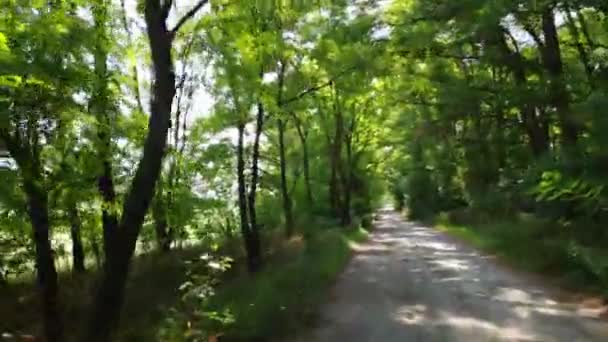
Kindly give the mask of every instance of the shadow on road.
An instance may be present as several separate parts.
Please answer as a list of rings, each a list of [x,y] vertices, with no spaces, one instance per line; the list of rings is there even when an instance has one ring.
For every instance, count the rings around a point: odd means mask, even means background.
[[[492,257],[482,256],[473,249],[456,242],[443,234],[417,223],[404,221],[399,214],[386,209],[379,212],[374,231],[368,242],[359,246],[353,259],[333,290],[332,300],[325,308],[317,328],[306,339],[310,341],[383,341],[387,342],[424,341],[608,341],[608,325],[594,317],[592,313],[585,314],[574,307],[555,301],[546,289],[493,263]]]

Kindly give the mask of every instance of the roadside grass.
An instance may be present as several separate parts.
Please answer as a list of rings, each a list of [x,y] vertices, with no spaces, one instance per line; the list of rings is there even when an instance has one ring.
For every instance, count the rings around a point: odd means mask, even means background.
[[[510,264],[518,268],[540,274],[548,275],[555,279],[559,284],[569,288],[587,290],[595,292],[602,292],[604,296],[608,295],[608,252],[605,248],[587,243],[582,243],[577,237],[577,232],[588,227],[580,226],[566,226],[542,220],[531,215],[522,214],[512,217],[481,217],[471,212],[465,213],[461,212],[443,213],[435,217],[434,224],[437,229],[469,243],[482,251],[493,254]]]
[[[362,229],[343,230],[334,228],[314,235],[307,240],[301,239],[298,247],[289,249],[278,254],[255,276],[243,275],[221,287],[211,300],[209,310],[229,309],[236,321],[223,332],[222,341],[266,341],[280,339],[306,329],[315,320],[319,306],[325,301],[329,289],[337,276],[346,266],[352,251],[352,244],[362,241],[367,237],[367,233]]]
[[[155,328],[164,318],[169,307],[179,300],[178,286],[186,280],[186,269],[182,261],[199,256],[204,250],[201,246],[180,250],[175,250],[167,254],[155,252],[138,256],[134,259],[124,308],[121,314],[121,323],[115,340],[122,341],[155,341]],[[15,342],[20,340],[18,336],[26,335],[40,336],[42,329],[42,319],[38,294],[36,290],[35,280],[24,277],[18,281],[12,282],[0,291],[0,334],[8,333],[16,337]],[[81,275],[73,275],[69,272],[60,273],[59,278],[60,301],[67,340],[74,340],[82,331],[88,311],[97,278],[97,272],[93,270]]]
[[[328,289],[339,272],[343,269],[350,257],[352,243],[365,239],[366,233],[361,229],[342,229],[332,228],[317,232],[307,239],[300,236],[286,241],[279,233],[266,237],[265,251],[267,263],[261,272],[253,276],[246,274],[240,244],[236,241],[225,244],[222,253],[232,255],[236,262],[235,267],[226,273],[210,306],[223,310],[229,307],[237,320],[227,329],[222,341],[243,341],[268,340],[302,328],[314,318],[316,310],[325,298]],[[159,331],[174,308],[179,308],[182,292],[178,289],[188,278],[188,268],[184,261],[195,259],[209,251],[209,247],[193,246],[166,254],[155,252],[141,255],[134,259],[120,326],[115,341],[157,341]],[[16,338],[20,336],[39,336],[42,329],[40,307],[34,279],[24,277],[0,289],[0,334],[9,333]],[[84,324],[98,272],[90,271],[83,275],[75,276],[68,272],[60,273],[60,300],[62,305],[67,340],[73,340],[79,335]]]

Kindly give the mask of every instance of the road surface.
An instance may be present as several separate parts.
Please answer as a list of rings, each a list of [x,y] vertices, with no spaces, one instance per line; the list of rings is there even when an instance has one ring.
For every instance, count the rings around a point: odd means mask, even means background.
[[[446,235],[415,223],[406,221],[395,211],[385,210],[380,213],[369,241],[359,246],[351,262],[334,287],[329,303],[323,308],[319,322],[309,335],[300,337],[297,341],[341,342],[476,341],[608,341],[608,322],[598,318],[600,310],[584,309],[578,305],[559,302],[553,290],[546,289],[540,283],[497,264],[492,257],[483,255]]]

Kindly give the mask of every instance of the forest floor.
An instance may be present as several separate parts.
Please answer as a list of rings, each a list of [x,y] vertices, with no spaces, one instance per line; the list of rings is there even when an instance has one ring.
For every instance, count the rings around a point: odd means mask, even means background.
[[[489,255],[485,255],[445,234],[417,223],[405,221],[398,212],[382,210],[369,241],[359,246],[351,262],[334,287],[330,301],[323,309],[317,326],[306,336],[296,341],[387,341],[563,341],[567,342],[586,341],[608,341],[608,322],[601,318],[604,308],[600,305],[588,305],[549,285],[540,277],[513,270]]]
[[[183,284],[192,280],[191,275],[205,276],[189,266],[200,261],[202,255],[208,255],[210,248],[206,246],[192,246],[167,253],[152,252],[134,257],[121,324],[114,340],[123,342],[158,341],[192,341],[186,336],[192,323],[192,329],[207,329],[209,324],[215,323],[207,320],[190,322],[192,310],[204,310],[223,312],[228,309],[235,318],[233,323],[219,329],[223,332],[221,341],[283,341],[286,336],[305,331],[316,319],[319,308],[327,299],[327,294],[337,277],[347,264],[354,248],[369,235],[362,229],[339,229],[331,226],[324,227],[306,240],[301,234],[286,240],[282,231],[270,232],[264,235],[265,267],[254,276],[247,274],[239,240],[225,242],[219,254],[233,257],[235,261],[234,267],[221,277],[221,284],[207,307],[199,307],[196,302],[182,300],[183,292],[179,290]],[[40,307],[34,280],[24,274],[22,279],[0,289],[0,341],[18,341],[40,335],[41,330]],[[83,275],[73,276],[68,272],[60,273],[60,295],[68,341],[74,340],[81,332],[83,317],[87,316],[97,275],[94,269]]]

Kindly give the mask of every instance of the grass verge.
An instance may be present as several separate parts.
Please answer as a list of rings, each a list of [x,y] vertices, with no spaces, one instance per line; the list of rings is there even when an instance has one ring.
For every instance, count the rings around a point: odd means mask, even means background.
[[[210,310],[230,309],[236,321],[225,330],[222,341],[262,341],[275,340],[298,332],[308,327],[316,317],[319,306],[325,301],[328,290],[337,276],[347,264],[352,251],[352,244],[364,240],[368,234],[361,229],[346,231],[335,229],[316,234],[295,251],[290,249],[291,254],[288,259],[277,254],[264,268],[260,273],[253,276],[242,276],[221,287],[210,303]]]
[[[575,289],[581,289],[608,294],[608,254],[606,250],[587,244],[582,244],[576,237],[576,231],[585,227],[568,227],[538,219],[532,216],[523,214],[513,217],[478,220],[472,215],[452,215],[455,213],[443,213],[436,218],[434,223],[436,228],[457,238],[465,241],[485,252],[493,254],[515,267],[532,272],[551,276],[560,285]]]
[[[221,341],[268,341],[305,327],[315,316],[316,310],[324,300],[328,289],[349,260],[351,252],[351,244],[364,240],[367,234],[363,229],[328,229],[314,233],[306,240],[300,237],[285,241],[282,237],[266,238],[267,263],[262,271],[252,277],[243,271],[244,267],[238,263],[217,290],[217,294],[210,302],[210,310],[224,311],[229,308],[236,321],[228,327]],[[134,260],[121,321],[115,340],[123,342],[138,341],[169,341],[158,336],[175,308],[179,309],[182,300],[180,286],[189,279],[188,269],[184,261],[198,259],[209,248],[195,247],[190,249],[173,251],[167,254],[155,253],[139,256]],[[26,335],[40,335],[41,329],[40,305],[33,280],[25,279],[0,290],[0,334],[9,333],[15,336]],[[60,293],[68,342],[78,336],[87,315],[92,292],[97,276],[95,271],[76,277],[69,274],[61,274]],[[184,336],[185,327],[179,325],[177,334],[170,341],[191,340]],[[239,254],[231,250],[226,250],[230,254]]]

